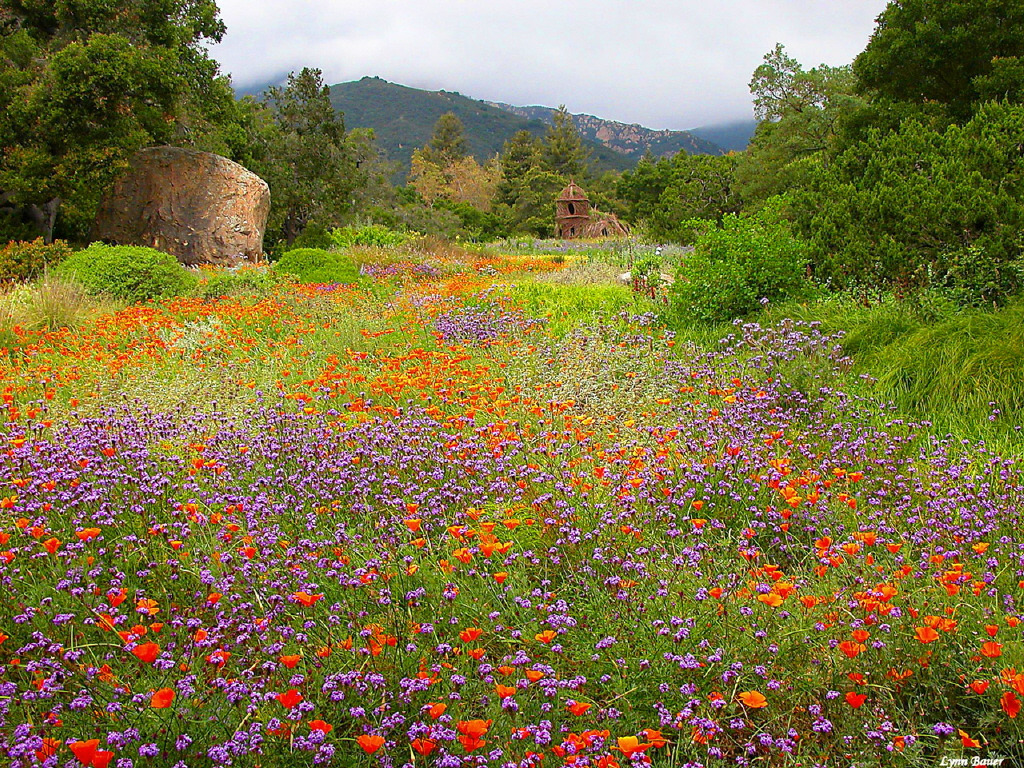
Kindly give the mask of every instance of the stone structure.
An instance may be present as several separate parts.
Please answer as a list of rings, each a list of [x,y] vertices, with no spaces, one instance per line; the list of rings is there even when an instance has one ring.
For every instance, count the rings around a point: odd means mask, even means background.
[[[556,201],[556,236],[562,239],[613,237],[628,236],[628,229],[614,214],[601,212],[592,206],[584,191],[573,181],[562,191]]]
[[[165,146],[144,149],[132,157],[129,171],[116,182],[101,202],[93,232],[94,239],[117,244],[148,246],[174,255],[185,265],[213,264],[229,266],[261,260],[263,250],[263,237],[270,206],[270,191],[266,182],[240,165],[220,156],[183,148]]]

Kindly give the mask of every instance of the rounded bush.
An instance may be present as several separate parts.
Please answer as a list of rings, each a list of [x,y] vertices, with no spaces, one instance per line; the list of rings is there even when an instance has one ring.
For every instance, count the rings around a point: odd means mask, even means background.
[[[293,276],[301,283],[356,283],[360,272],[354,261],[343,254],[314,248],[300,248],[285,252],[273,266],[276,272]]]
[[[185,294],[194,289],[198,282],[198,277],[180,264],[174,256],[150,248],[138,246],[114,246],[101,243],[94,243],[87,248],[71,255],[56,270],[57,274],[73,279],[83,285],[90,293],[106,295],[132,303]]]

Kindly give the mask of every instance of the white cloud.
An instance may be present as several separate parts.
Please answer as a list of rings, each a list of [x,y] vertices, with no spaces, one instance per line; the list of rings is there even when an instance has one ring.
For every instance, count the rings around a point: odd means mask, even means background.
[[[328,84],[374,75],[412,87],[458,91],[470,97],[519,104],[567,105],[570,110],[652,127],[681,129],[751,115],[748,80],[764,54],[780,42],[806,66],[847,64],[866,44],[885,0],[605,0],[553,3],[548,0],[361,0],[221,0],[220,7],[229,32],[212,52],[239,85],[255,84],[306,66],[321,68]]]

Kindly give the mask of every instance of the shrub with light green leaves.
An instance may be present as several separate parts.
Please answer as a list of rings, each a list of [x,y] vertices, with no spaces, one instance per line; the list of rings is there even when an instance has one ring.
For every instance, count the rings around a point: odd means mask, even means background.
[[[236,270],[217,270],[204,273],[193,294],[199,297],[208,300],[224,297],[265,297],[271,295],[279,284],[281,279],[279,274],[270,269],[261,267],[243,267]]]
[[[189,293],[198,283],[198,276],[181,265],[173,255],[142,246],[120,246],[94,243],[87,248],[73,254],[57,267],[56,274],[80,282],[92,295],[105,295],[128,302],[134,303]]]
[[[385,226],[375,224],[361,227],[349,226],[331,230],[329,235],[334,245],[340,248],[349,248],[354,246],[375,247],[393,247],[401,245],[410,239],[410,234],[393,230]]]
[[[359,277],[359,269],[353,260],[342,253],[313,248],[302,248],[288,251],[274,264],[274,269],[277,273],[290,275],[302,283],[356,283]]]
[[[672,308],[679,322],[722,322],[746,315],[761,308],[762,303],[798,298],[810,292],[812,287],[806,275],[808,260],[808,246],[792,233],[789,222],[782,216],[786,201],[782,198],[774,198],[752,216],[726,215],[719,226],[708,222],[695,222],[695,227],[704,229],[698,236],[693,251],[684,256],[670,293]]]

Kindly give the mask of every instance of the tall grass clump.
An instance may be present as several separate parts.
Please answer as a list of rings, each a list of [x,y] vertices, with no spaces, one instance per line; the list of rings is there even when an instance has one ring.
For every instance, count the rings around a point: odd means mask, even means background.
[[[78,329],[83,328],[103,315],[116,311],[120,307],[116,301],[90,295],[86,288],[76,282],[48,273],[35,284],[16,287],[0,296],[0,346],[13,347],[20,341],[19,331],[52,331],[60,329]]]
[[[55,275],[79,282],[91,295],[103,295],[131,303],[186,294],[197,286],[198,277],[180,264],[174,256],[154,249],[140,246],[122,246],[94,243],[87,248],[71,255],[55,269]]]
[[[918,327],[906,330],[888,341],[863,349],[860,367],[876,377],[879,397],[891,400],[902,410],[920,418],[927,418],[939,429],[967,437],[984,437],[990,434],[1015,434],[1024,421],[1024,303],[1019,301],[1002,310],[994,312],[976,310],[953,315],[937,323],[921,323]]]
[[[354,283],[358,281],[359,271],[355,262],[343,253],[313,248],[302,248],[288,251],[274,264],[274,270],[279,274],[289,275],[302,283]]]
[[[778,322],[785,318],[817,323],[825,333],[842,332],[841,347],[853,361],[853,372],[873,379],[868,392],[882,401],[890,401],[906,416],[931,422],[937,432],[973,439],[1001,439],[1016,435],[1018,426],[1024,425],[1024,301],[1017,301],[1000,310],[958,310],[953,303],[914,304],[904,301],[888,300],[866,306],[854,300],[849,294],[839,294],[822,301],[804,303],[790,302],[769,309],[765,314],[766,322]],[[725,326],[718,326],[719,333],[725,333]]]

